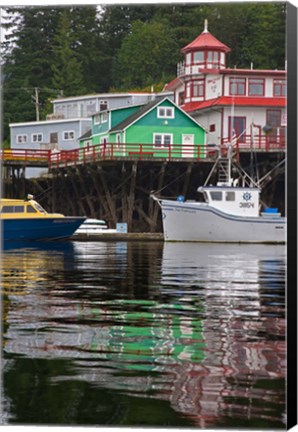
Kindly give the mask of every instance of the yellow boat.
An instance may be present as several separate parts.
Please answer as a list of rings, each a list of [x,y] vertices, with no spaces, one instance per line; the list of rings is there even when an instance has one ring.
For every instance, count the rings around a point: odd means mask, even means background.
[[[23,200],[19,199],[0,199],[0,215],[2,238],[5,241],[16,241],[20,240],[24,241],[47,240],[61,239],[70,237],[85,220],[87,217],[69,217],[59,213],[48,213],[39,203],[34,200],[32,195],[28,195],[27,199]]]

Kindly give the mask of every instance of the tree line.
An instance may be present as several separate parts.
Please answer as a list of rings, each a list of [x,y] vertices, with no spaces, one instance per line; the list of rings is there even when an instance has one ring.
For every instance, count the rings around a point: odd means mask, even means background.
[[[208,19],[208,29],[216,37],[232,49],[228,57],[228,67],[249,68],[252,62],[255,69],[283,69],[285,64],[285,34],[286,2],[259,3],[231,3],[200,3],[157,5],[120,5],[44,7],[29,6],[5,8],[6,18],[2,20],[2,26],[7,31],[5,40],[2,44],[2,77],[3,127],[4,141],[9,142],[9,123],[16,122],[34,121],[36,117],[36,88],[38,92],[39,111],[43,120],[52,109],[50,102],[53,98],[105,92],[149,90],[153,84],[155,91],[161,90],[165,84],[176,77],[176,65],[183,60],[181,49],[199,35],[203,31],[204,19]]]

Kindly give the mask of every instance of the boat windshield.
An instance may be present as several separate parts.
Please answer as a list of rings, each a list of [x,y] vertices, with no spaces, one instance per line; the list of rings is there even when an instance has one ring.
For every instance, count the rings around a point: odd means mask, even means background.
[[[46,210],[39,204],[36,202],[34,202],[34,207],[41,213],[47,214]]]

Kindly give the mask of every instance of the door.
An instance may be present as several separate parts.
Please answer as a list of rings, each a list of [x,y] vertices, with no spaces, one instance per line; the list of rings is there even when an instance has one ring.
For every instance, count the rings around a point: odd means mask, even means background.
[[[56,132],[54,133],[50,133],[50,148],[53,149],[58,149],[58,133]]]
[[[246,117],[235,116],[233,117],[229,117],[229,139],[232,140],[236,138],[238,139],[238,143],[245,143],[246,141]]]
[[[267,136],[268,143],[278,143],[279,139],[278,137],[278,133],[280,129],[281,123],[281,110],[275,109],[271,109],[273,110],[267,110],[267,118],[266,122],[267,126],[271,127],[271,131],[270,129]]]
[[[182,134],[182,152],[181,150],[182,157],[193,157],[194,155],[194,135],[192,134]]]

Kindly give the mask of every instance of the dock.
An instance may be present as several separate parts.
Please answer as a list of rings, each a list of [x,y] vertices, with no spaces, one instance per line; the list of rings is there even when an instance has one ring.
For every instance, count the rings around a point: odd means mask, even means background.
[[[143,232],[141,233],[111,233],[89,234],[77,234],[72,236],[70,240],[83,242],[86,241],[96,241],[100,242],[113,241],[144,241],[149,242],[164,241],[164,237],[162,233],[153,233]]]

